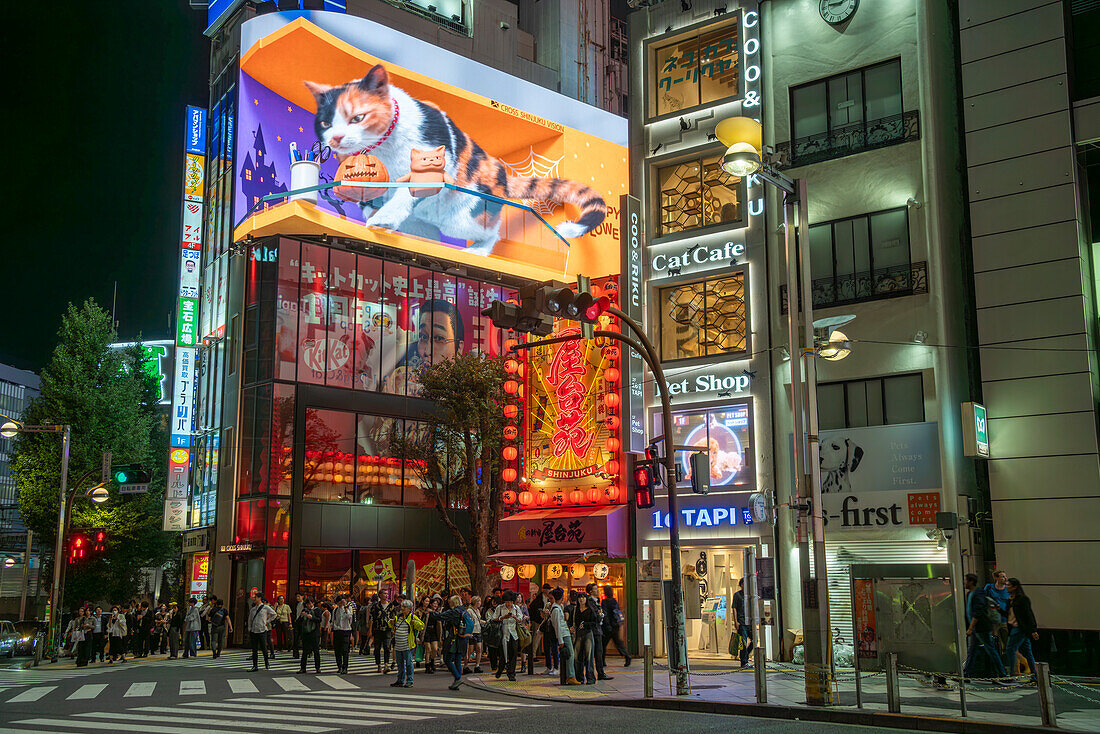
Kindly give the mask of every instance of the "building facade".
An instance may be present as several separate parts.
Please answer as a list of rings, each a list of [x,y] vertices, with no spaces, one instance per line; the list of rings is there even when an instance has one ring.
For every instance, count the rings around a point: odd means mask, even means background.
[[[20,420],[31,401],[39,396],[40,378],[31,372],[0,364],[0,413],[5,419]],[[9,533],[23,533],[26,529],[20,516],[16,483],[10,468],[10,462],[14,439],[0,437],[0,532]]]
[[[470,34],[456,34],[419,11],[378,3],[349,3],[346,12],[274,12],[274,7],[243,5],[212,28],[212,87],[207,129],[200,309],[197,331],[195,420],[185,542],[191,591],[209,591],[235,603],[257,590],[270,597],[299,591],[325,597],[340,591],[392,591],[415,575],[418,592],[460,588],[470,583],[452,527],[467,533],[466,509],[457,498],[444,500],[445,518],[422,484],[421,459],[394,452],[401,438],[417,432],[430,405],[418,397],[415,368],[456,353],[501,354],[505,337],[479,311],[526,283],[583,272],[618,273],[618,229],[614,207],[625,190],[625,120],[544,88],[555,87],[529,68],[528,81],[504,73],[527,67],[480,52],[492,27],[475,20],[490,7],[479,6]],[[458,213],[407,230],[366,228],[372,196],[344,198],[330,189],[289,203],[276,197],[302,185],[291,144],[303,153],[324,134],[314,119],[326,87],[363,78],[376,64],[384,68],[393,90],[392,120],[430,114],[421,99],[438,106],[490,155],[500,157],[508,177],[559,176],[585,183],[612,208],[600,230],[567,243],[547,224],[568,218],[560,203],[533,197],[519,204],[481,199],[482,191],[447,191],[416,205],[423,210],[448,196],[487,221],[500,217],[494,241],[477,242],[452,229]],[[334,181],[340,140],[328,137],[313,183]],[[515,35],[515,6],[504,2],[513,12],[494,31]],[[401,162],[386,159],[391,176]]]
[[[1100,582],[1093,563],[1079,562],[1100,552],[1100,537],[1092,517],[1100,508],[1100,469],[1097,437],[1100,372],[1097,367],[1098,287],[1097,205],[1091,198],[1098,189],[1096,143],[1100,138],[1100,87],[1097,83],[1099,10],[1083,2],[1023,2],[1004,7],[963,1],[958,8],[959,44],[970,236],[982,396],[988,412],[991,443],[988,474],[996,564],[1027,586],[1044,633],[1039,652],[1064,669],[1094,671],[1098,624],[1093,610],[1100,599]]]

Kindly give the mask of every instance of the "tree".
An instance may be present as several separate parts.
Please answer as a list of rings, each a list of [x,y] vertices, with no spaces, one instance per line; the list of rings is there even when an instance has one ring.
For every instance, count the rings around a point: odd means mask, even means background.
[[[160,384],[141,367],[141,351],[137,346],[121,350],[108,347],[118,339],[109,314],[90,299],[78,308],[71,303],[65,313],[51,360],[41,373],[41,396],[31,403],[22,420],[30,424],[52,423],[72,425],[68,486],[78,494],[99,481],[102,453],[110,450],[114,464],[142,464],[153,472],[149,493],[123,496],[115,494],[99,506],[78,497],[72,501],[71,529],[103,528],[108,532],[108,551],[79,565],[67,574],[67,599],[74,604],[79,600],[121,600],[131,598],[139,587],[141,568],[162,565],[170,555],[174,538],[161,530],[165,481],[164,459],[168,450],[167,429],[159,417]],[[12,461],[23,519],[46,547],[53,547],[56,538],[59,498],[61,441],[57,434],[19,434]]]
[[[499,454],[505,422],[503,408],[505,403],[503,359],[468,353],[418,368],[420,396],[434,403],[434,408],[421,425],[403,433],[395,432],[390,438],[390,449],[394,456],[407,458],[406,467],[417,475],[422,489],[432,500],[442,520],[453,533],[469,570],[474,592],[482,597],[488,593],[487,561],[496,544],[496,522],[501,510],[500,487],[498,482]],[[454,521],[450,509],[467,507],[470,521],[469,537],[465,536]]]

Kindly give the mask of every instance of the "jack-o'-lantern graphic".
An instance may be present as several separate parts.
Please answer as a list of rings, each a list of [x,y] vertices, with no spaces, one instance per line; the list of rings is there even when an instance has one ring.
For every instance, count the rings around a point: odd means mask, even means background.
[[[375,156],[361,153],[347,157],[340,165],[335,176],[335,180],[359,183],[382,182],[389,182],[389,174],[384,164]],[[355,202],[363,202],[371,200],[386,193],[387,188],[338,186],[333,189],[336,196],[346,201]]]

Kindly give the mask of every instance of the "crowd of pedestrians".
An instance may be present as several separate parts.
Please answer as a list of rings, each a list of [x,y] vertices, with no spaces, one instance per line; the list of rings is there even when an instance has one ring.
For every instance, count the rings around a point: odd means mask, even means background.
[[[1031,643],[1039,639],[1037,622],[1030,600],[1018,579],[1008,577],[1004,570],[994,572],[993,582],[980,587],[978,575],[971,573],[965,576],[965,606],[967,622],[967,655],[964,667],[964,676],[1000,678],[1016,675],[1020,661],[1026,663],[1033,683],[1036,675],[1036,664]]]
[[[465,589],[445,600],[438,594],[410,599],[401,594],[387,600],[379,594],[363,594],[358,603],[349,593],[321,601],[299,594],[291,606],[282,595],[271,601],[254,591],[240,620],[251,652],[251,671],[258,671],[261,659],[267,669],[276,654],[288,654],[300,662],[298,673],[322,672],[321,649],[333,650],[337,673],[348,674],[351,653],[373,657],[378,673],[396,672],[395,687],[412,687],[415,669],[429,675],[446,670],[454,678],[451,687],[456,690],[465,674],[483,673],[483,662],[499,678],[505,675],[515,681],[517,673],[535,675],[536,664],[544,665],[543,675],[558,676],[562,685],[583,685],[611,679],[605,670],[604,649],[613,644],[629,666],[631,660],[622,640],[623,615],[608,586],[601,597],[594,583],[582,592],[544,585],[530,603],[515,591],[496,589],[484,599]],[[196,657],[200,646],[219,658],[235,628],[223,600],[211,596],[203,598],[190,597],[182,609],[175,603],[152,606],[147,602],[116,605],[107,610],[88,603],[77,609],[66,631],[67,649],[81,667],[92,661],[121,662],[160,651],[171,659]]]
[[[199,645],[213,650],[216,658],[225,644],[226,632],[233,628],[221,600],[209,597],[202,606],[196,598],[189,598],[186,609],[180,609],[175,602],[153,606],[147,601],[111,605],[109,609],[87,602],[74,611],[64,633],[64,654],[74,658],[78,667],[84,667],[90,662],[125,663],[128,655],[132,658],[145,658],[151,653],[166,655],[170,659],[178,658],[182,647],[184,658],[196,656]]]

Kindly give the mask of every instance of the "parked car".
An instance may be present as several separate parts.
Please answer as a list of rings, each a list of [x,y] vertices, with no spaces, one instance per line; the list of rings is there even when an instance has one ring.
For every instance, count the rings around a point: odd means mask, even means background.
[[[19,636],[15,629],[14,624],[10,621],[4,620],[0,622],[0,655],[4,655],[8,657],[14,657],[16,644],[19,640]]]
[[[47,623],[36,620],[21,620],[13,623],[19,638],[15,645],[14,655],[25,655],[29,656],[34,654],[35,647],[44,641]]]

